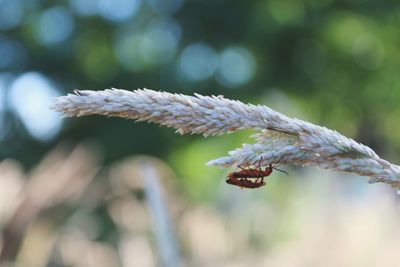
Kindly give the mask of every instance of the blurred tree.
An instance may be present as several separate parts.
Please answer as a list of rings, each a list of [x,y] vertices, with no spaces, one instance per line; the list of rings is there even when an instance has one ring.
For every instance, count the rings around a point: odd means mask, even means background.
[[[40,74],[52,92],[48,95],[69,93],[74,87],[82,89],[102,89],[112,87],[131,89],[146,87],[184,93],[223,94],[227,97],[273,105],[280,111],[302,110],[305,118],[337,129],[364,142],[381,152],[400,149],[400,128],[396,122],[400,109],[397,104],[400,94],[400,84],[396,79],[399,62],[397,55],[400,36],[396,28],[399,22],[400,5],[395,1],[316,1],[312,0],[292,1],[263,0],[257,1],[195,1],[173,0],[169,1],[149,0],[119,1],[103,0],[80,1],[76,0],[51,2],[20,0],[5,0],[0,3],[0,54],[4,55],[0,60],[0,125],[1,158],[14,157],[30,167],[56,143],[62,139],[78,140],[88,138],[98,140],[103,146],[106,163],[133,153],[143,153],[166,156],[175,145],[184,145],[170,130],[142,124],[134,125],[122,120],[106,120],[102,118],[87,118],[80,120],[66,120],[64,130],[60,132],[59,122],[53,122],[52,135],[35,135],[30,126],[47,112],[37,108],[47,106],[51,98],[34,99],[25,92],[35,90],[34,95],[43,94],[40,83],[34,88],[34,80],[29,81],[30,87],[20,81],[28,71]],[[115,140],[125,140],[123,146]],[[47,126],[51,120],[42,120]],[[30,108],[32,101],[38,104]],[[185,138],[186,142],[191,142],[192,138]],[[151,143],[145,140],[160,140]]]

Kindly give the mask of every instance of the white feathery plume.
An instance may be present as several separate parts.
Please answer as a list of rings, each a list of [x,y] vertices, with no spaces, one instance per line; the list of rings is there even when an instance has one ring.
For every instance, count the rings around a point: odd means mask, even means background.
[[[233,100],[226,99],[221,96],[204,96],[197,94],[190,96],[155,91],[146,89],[131,91],[116,89],[108,89],[103,91],[75,90],[75,94],[70,94],[56,98],[51,108],[64,113],[66,117],[92,115],[96,114],[157,123],[165,126],[175,128],[179,134],[189,133],[207,136],[228,133],[241,129],[252,129],[261,131],[253,136],[255,144],[244,144],[243,147],[229,152],[229,156],[216,159],[206,163],[210,165],[217,165],[222,167],[237,166],[278,165],[290,164],[301,165],[312,165],[336,171],[348,172],[370,177],[370,183],[383,182],[391,185],[395,188],[400,189],[400,167],[392,164],[382,159],[370,148],[342,135],[335,131],[301,120],[288,117],[265,106],[248,104]]]

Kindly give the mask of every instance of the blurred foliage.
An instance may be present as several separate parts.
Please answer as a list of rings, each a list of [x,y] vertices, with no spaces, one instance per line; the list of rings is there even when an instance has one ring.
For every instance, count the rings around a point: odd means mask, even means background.
[[[106,164],[133,154],[149,154],[169,159],[178,173],[185,177],[183,183],[190,192],[193,183],[207,191],[211,189],[218,171],[204,168],[203,163],[246,141],[244,133],[232,138],[204,139],[196,137],[180,137],[168,129],[142,123],[135,124],[119,119],[108,119],[95,117],[63,120],[62,131],[58,117],[45,117],[51,96],[69,93],[73,88],[98,90],[113,87],[131,89],[144,87],[182,93],[222,94],[231,98],[268,105],[286,114],[306,119],[336,129],[372,147],[395,161],[400,159],[396,151],[400,150],[400,127],[397,122],[400,112],[400,82],[396,78],[400,60],[398,56],[400,36],[396,27],[400,21],[400,6],[397,2],[309,0],[297,1],[236,1],[132,0],[51,1],[3,0],[0,4],[0,68],[1,158],[15,158],[30,168],[55,144],[65,139],[75,142],[85,139],[95,140],[101,148]],[[44,87],[48,88],[47,94],[42,92]]]
[[[396,266],[400,242],[398,207],[385,185],[375,185],[369,190],[360,190],[363,179],[353,177],[329,179],[313,169],[306,169],[287,179],[279,179],[279,175],[269,179],[267,190],[243,190],[213,181],[213,188],[219,192],[208,202],[191,200],[181,189],[181,181],[170,167],[161,160],[151,157],[137,156],[114,162],[106,167],[99,168],[96,150],[86,144],[81,144],[72,149],[66,145],[55,148],[31,172],[25,172],[18,162],[8,159],[0,163],[0,266],[58,266],[91,267],[219,266],[274,266],[278,267],[301,266]],[[210,195],[202,181],[189,180],[191,190],[197,190],[196,197],[201,194]]]
[[[46,137],[33,136],[29,129],[30,119],[19,120],[20,115],[8,100],[15,83],[21,76],[32,71],[41,75],[58,94],[65,94],[74,88],[98,90],[111,87],[133,89],[145,87],[173,92],[187,93],[220,94],[236,99],[270,105],[285,113],[293,108],[302,111],[301,117],[339,130],[371,146],[379,152],[388,153],[393,160],[400,159],[394,152],[400,150],[400,128],[396,122],[399,114],[400,84],[397,78],[400,35],[396,27],[400,22],[400,4],[396,1],[357,1],[353,0],[249,1],[120,0],[56,1],[2,0],[0,4],[0,53],[1,99],[1,158],[13,157],[22,161],[27,166],[33,166],[53,144],[66,138],[75,142],[87,138],[96,140],[102,147],[106,163],[133,153],[144,153],[166,157],[176,149],[185,149],[195,138],[187,138],[182,141],[169,130],[142,124],[133,125],[120,119],[84,118],[77,120],[66,120],[64,129]],[[24,98],[29,87],[17,92],[17,98]],[[233,143],[220,139],[233,147],[241,142]],[[195,166],[203,163],[194,157]],[[270,99],[278,91],[280,98]]]

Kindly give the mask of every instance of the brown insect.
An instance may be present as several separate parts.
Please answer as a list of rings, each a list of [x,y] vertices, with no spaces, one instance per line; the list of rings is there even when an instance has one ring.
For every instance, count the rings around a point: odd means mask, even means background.
[[[287,174],[285,171],[275,168],[271,164],[263,170],[260,165],[261,160],[260,160],[258,169],[254,168],[248,168],[246,169],[238,166],[241,170],[237,172],[232,172],[227,175],[226,183],[244,188],[248,188],[252,189],[254,188],[258,188],[265,185],[264,178],[268,176],[272,173],[273,169],[283,172]]]

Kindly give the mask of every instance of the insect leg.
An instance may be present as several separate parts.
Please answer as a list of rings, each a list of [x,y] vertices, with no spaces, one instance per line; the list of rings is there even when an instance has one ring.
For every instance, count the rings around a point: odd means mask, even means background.
[[[281,172],[286,174],[288,177],[289,175],[286,171],[279,169],[275,167],[271,167],[274,169]]]

